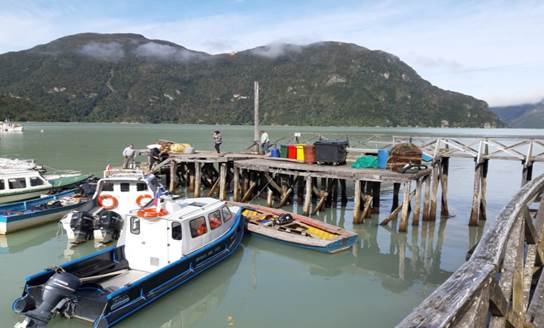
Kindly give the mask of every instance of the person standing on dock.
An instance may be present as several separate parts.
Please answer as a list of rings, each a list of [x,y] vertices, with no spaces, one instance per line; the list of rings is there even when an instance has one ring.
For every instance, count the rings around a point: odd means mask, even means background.
[[[159,148],[155,147],[152,147],[149,152],[149,170],[152,170],[155,164],[159,163],[160,161],[160,156],[161,152]]]
[[[262,132],[261,130],[260,143],[260,152],[261,154],[265,154],[268,152],[270,141],[269,136],[267,132],[263,130]]]
[[[220,147],[222,143],[222,136],[219,130],[215,130],[212,136],[215,149],[218,154],[220,154]]]
[[[134,161],[135,151],[133,148],[135,146],[132,144],[130,144],[124,149],[122,154],[124,159],[123,162],[123,169],[127,169],[131,166]]]

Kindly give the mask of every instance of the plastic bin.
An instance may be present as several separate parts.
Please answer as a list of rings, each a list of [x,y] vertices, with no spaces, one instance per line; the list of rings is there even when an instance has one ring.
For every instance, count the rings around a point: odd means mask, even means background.
[[[379,148],[377,157],[378,159],[378,168],[383,169],[385,169],[387,166],[387,162],[389,155],[389,150],[385,148],[384,149],[380,149]]]
[[[288,145],[288,154],[287,158],[292,159],[297,159],[297,152],[296,145]]]
[[[283,145],[280,145],[280,157],[285,158],[287,158],[288,152],[288,147],[289,146],[281,144]]]
[[[347,153],[346,149],[348,145],[347,141],[337,140],[328,140],[324,141],[318,141],[314,143],[315,147],[316,155],[316,160],[318,164],[328,164],[337,165],[344,164],[346,161]]]
[[[304,161],[304,146],[303,144],[299,144],[297,145],[296,146],[296,150],[297,152],[296,159],[300,161]]]
[[[304,162],[308,164],[313,164],[316,162],[315,147],[314,145],[304,145]]]
[[[271,157],[280,157],[280,150],[276,148],[272,148],[271,151]]]

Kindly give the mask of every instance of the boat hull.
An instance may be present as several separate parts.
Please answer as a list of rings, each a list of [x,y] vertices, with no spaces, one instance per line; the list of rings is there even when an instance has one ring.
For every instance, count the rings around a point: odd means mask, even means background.
[[[100,328],[111,327],[146,306],[151,304],[163,296],[188,282],[202,273],[233,254],[239,247],[245,231],[245,221],[240,212],[235,215],[235,222],[224,235],[208,245],[158,270],[148,274],[112,292],[102,288],[97,288],[97,283],[90,286],[83,286],[77,290],[75,295],[78,299],[78,307],[82,312],[73,314],[74,317],[93,322],[93,327]],[[98,265],[113,271],[121,269],[128,269],[128,263],[124,257],[124,245],[105,249],[79,259],[62,264],[60,267],[79,276],[82,272],[88,268],[95,270]],[[12,309],[16,308],[15,304],[23,298],[36,294],[36,290],[41,288],[55,272],[51,268],[34,275],[27,277],[22,297],[16,300]],[[93,303],[94,312],[84,311],[86,299]],[[96,306],[96,302],[101,302],[100,306]],[[81,294],[77,294],[81,290]]]
[[[24,192],[4,194],[0,194],[0,204],[6,204],[39,197],[43,194],[47,193],[52,189],[50,188],[41,188],[41,189],[25,191]]]
[[[47,214],[30,217],[19,220],[9,222],[3,221],[0,217],[0,234],[6,234],[36,226],[42,225],[51,222],[58,220],[63,216],[78,206],[71,206],[66,209],[62,209]]]

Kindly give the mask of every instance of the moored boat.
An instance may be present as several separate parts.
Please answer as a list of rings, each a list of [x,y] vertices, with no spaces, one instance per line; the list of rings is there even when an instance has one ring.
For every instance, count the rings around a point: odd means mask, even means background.
[[[147,205],[162,187],[155,176],[151,174],[147,175],[140,170],[124,169],[104,170],[104,178],[99,180],[92,201],[85,206],[69,213],[61,220],[62,226],[72,244],[78,244],[94,238],[97,242],[108,243],[117,240],[121,234],[124,223],[124,216],[133,210],[141,208]]]
[[[252,204],[229,202],[229,205],[235,208],[242,208],[242,216],[248,221],[247,228],[250,232],[266,237],[281,241],[292,245],[326,253],[334,253],[349,249],[358,238],[357,234],[312,218],[278,209]]]
[[[23,131],[23,126],[19,124],[14,123],[7,119],[4,120],[4,121],[0,123],[0,133],[22,133]]]
[[[52,176],[44,175],[39,171],[31,169],[5,169],[0,171],[0,204],[10,203],[39,197],[40,195],[48,193],[54,190],[60,190],[75,186],[89,178],[89,176],[76,173],[70,173],[66,175],[60,174],[56,174]]]
[[[240,213],[232,213],[224,202],[209,198],[174,200],[170,198],[164,200],[159,209],[149,207],[132,212],[128,217],[129,222],[127,229],[123,230],[124,237],[116,247],[110,247],[81,258],[27,277],[22,296],[14,301],[12,309],[26,317],[19,327],[44,327],[53,316],[58,313],[68,318],[79,318],[93,323],[93,327],[110,327],[166,294],[184,284],[215,265],[235,252],[239,246],[244,234],[244,220]]]
[[[5,234],[54,221],[59,219],[68,212],[85,204],[90,199],[90,195],[86,195],[78,189],[72,189],[55,194],[31,200],[18,202],[0,206],[0,234]]]

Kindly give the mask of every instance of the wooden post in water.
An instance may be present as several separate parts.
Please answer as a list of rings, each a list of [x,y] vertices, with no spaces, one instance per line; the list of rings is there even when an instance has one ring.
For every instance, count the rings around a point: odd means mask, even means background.
[[[483,164],[483,160],[484,142],[480,141],[478,153],[475,162],[474,186],[473,191],[473,196],[471,212],[469,223],[470,226],[477,226],[480,215],[479,210],[480,210],[481,196],[481,188]]]
[[[235,167],[234,169],[233,167],[233,200],[235,201],[239,201],[240,199],[240,174],[239,169]]]
[[[305,195],[304,200],[303,211],[304,215],[308,215],[310,212],[311,201],[312,195],[312,178],[309,174],[305,179]]]
[[[348,201],[346,186],[346,180],[342,179],[340,179],[341,205],[343,207],[345,207]]]
[[[272,207],[273,205],[273,192],[271,188],[269,187],[267,187],[267,205],[268,207]]]
[[[534,141],[532,139],[529,144],[528,152],[525,158],[522,162],[523,167],[522,174],[522,179],[521,184],[522,186],[528,182],[532,179],[533,165],[533,160],[532,156],[533,150],[533,145]]]
[[[415,201],[413,214],[412,225],[416,227],[419,223],[421,207],[422,180],[423,179],[419,178],[416,180],[416,184]]]
[[[423,214],[423,221],[430,221],[430,204],[431,184],[431,176],[429,175],[424,178],[424,193]]]
[[[433,163],[432,172],[432,186],[431,201],[430,212],[429,217],[431,221],[435,221],[436,219],[437,207],[437,196],[440,180],[440,168],[439,170],[440,161]]]
[[[170,174],[169,172],[170,178],[169,183],[170,181],[169,190],[170,192],[174,193],[176,185],[176,175],[177,165],[176,161],[172,160],[170,162]]]
[[[488,169],[489,159],[485,159],[482,164],[481,180],[480,195],[479,221],[480,220],[486,220],[487,218],[486,212],[487,202],[486,198],[487,188],[487,181]]]
[[[362,222],[361,200],[361,181],[357,180],[355,180],[354,195],[354,203],[353,222],[354,224],[358,224]]]
[[[195,182],[194,197],[200,197],[201,187],[201,163],[197,162],[195,162]]]
[[[219,195],[219,199],[222,200],[226,200],[227,198],[227,170],[226,163],[225,165],[224,163],[220,165],[220,180],[219,191],[220,189]]]
[[[405,182],[403,185],[403,200],[401,214],[401,220],[399,226],[399,232],[405,232],[407,231],[407,227],[409,216],[409,211],[410,193],[411,182]]]
[[[379,213],[380,209],[380,201],[381,183],[379,182],[373,182],[372,185],[372,208],[373,206],[372,212],[375,213]]]
[[[448,189],[448,185],[449,163],[449,157],[441,157],[440,167],[441,187],[441,217],[449,217],[449,210],[447,201]]]
[[[394,183],[393,186],[393,196],[391,209],[391,213],[394,213],[395,209],[397,209],[399,205],[399,199],[400,183]],[[395,214],[395,218],[397,217]]]

